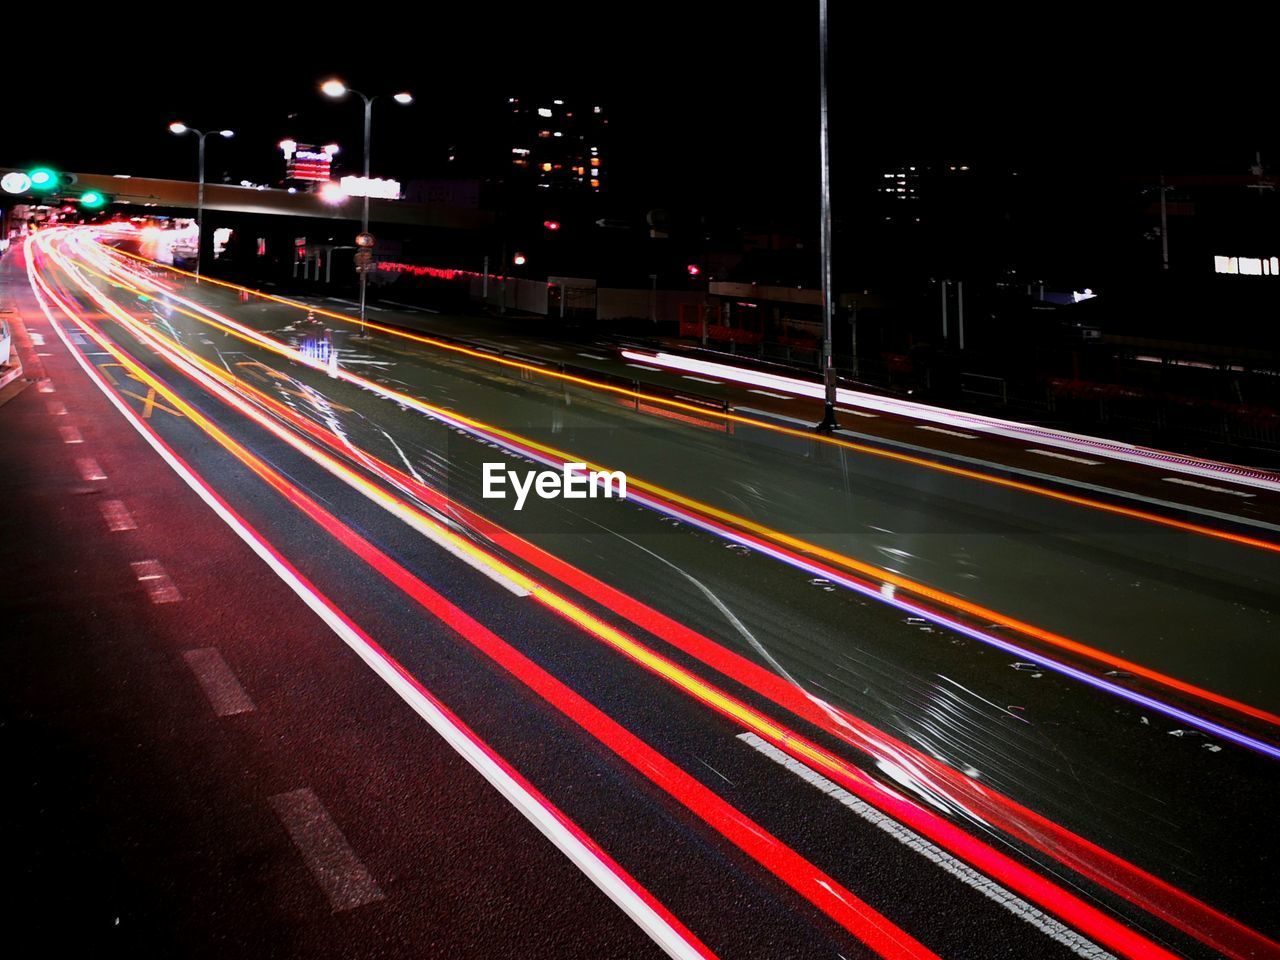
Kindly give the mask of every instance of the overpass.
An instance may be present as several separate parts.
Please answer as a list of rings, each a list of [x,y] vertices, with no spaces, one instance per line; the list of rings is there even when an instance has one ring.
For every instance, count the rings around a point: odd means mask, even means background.
[[[291,192],[283,189],[251,187],[205,182],[204,205],[206,212],[281,216],[359,222],[361,215],[362,198],[351,198],[344,203],[333,205],[323,202],[315,193]],[[76,172],[76,183],[71,189],[77,192],[92,189],[111,196],[115,205],[172,210],[195,209],[197,202],[197,183],[188,181]],[[483,228],[493,222],[492,214],[479,210],[388,200],[370,199],[370,223],[467,230]],[[40,202],[36,194],[0,195],[0,203],[17,205]],[[1,176],[14,168],[0,168]]]

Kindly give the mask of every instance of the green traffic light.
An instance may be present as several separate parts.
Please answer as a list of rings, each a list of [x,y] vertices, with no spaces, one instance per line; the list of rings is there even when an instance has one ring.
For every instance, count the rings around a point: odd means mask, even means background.
[[[40,190],[48,190],[54,188],[58,183],[58,176],[57,172],[49,168],[33,168],[28,174],[33,189]]]
[[[97,209],[103,207],[107,201],[106,197],[100,192],[93,190],[89,190],[82,194],[80,198],[80,204],[87,209]]]

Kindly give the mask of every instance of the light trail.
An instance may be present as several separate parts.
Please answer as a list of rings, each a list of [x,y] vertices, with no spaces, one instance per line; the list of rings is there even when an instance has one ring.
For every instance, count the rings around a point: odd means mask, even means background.
[[[46,287],[45,292],[82,330],[135,376],[162,395],[202,431],[341,544],[570,719],[849,932],[888,960],[939,960],[935,954],[800,855],[546,671],[366,540],[208,419],[87,322]],[[135,323],[126,313],[101,305],[124,323]],[[547,591],[548,605],[558,605],[562,600]]]
[[[1053,489],[935,461],[905,453],[878,448],[847,439],[794,428],[611,384],[504,357],[367,320],[364,327],[398,338],[454,353],[491,365],[495,364],[587,388],[673,409],[838,447],[862,454],[910,465],[1102,512],[1275,553],[1280,553],[1280,543]],[[346,323],[359,324],[358,320],[342,313],[312,306],[224,281],[202,276],[201,281]],[[114,254],[190,277],[194,275],[175,267],[157,263],[124,250],[103,247]],[[183,298],[177,297],[197,309],[208,309]]]
[[[875,566],[835,552],[637,478],[631,474],[629,498],[659,512],[676,517],[710,533],[751,548],[809,574],[831,579],[835,584],[947,627],[985,644],[1027,658],[1052,671],[1270,757],[1280,760],[1280,746],[1192,713],[970,625],[927,606],[884,594],[884,583],[982,622],[993,622],[1035,640],[1170,689],[1278,727],[1279,715],[1203,688],[1056,633]],[[521,455],[557,468],[585,459],[428,403],[341,368],[337,377],[391,399]],[[322,370],[322,363],[187,298],[174,297],[196,312],[176,308],[187,316],[306,366]],[[123,280],[88,271],[106,282],[142,293]],[[862,575],[867,581],[851,578],[828,563]],[[587,470],[611,469],[587,461]]]
[[[636,662],[667,680],[718,712],[733,719],[807,763],[824,768],[881,810],[885,810],[884,801],[906,805],[902,809],[885,811],[895,818],[913,826],[954,850],[954,844],[975,843],[979,847],[954,851],[971,862],[975,849],[980,856],[994,855],[995,859],[979,865],[1025,893],[1028,882],[1035,888],[1035,881],[1048,882],[941,820],[930,812],[886,789],[835,757],[786,728],[782,727],[716,688],[693,676],[628,636],[604,623],[557,595],[534,584],[532,592],[535,597]],[[236,379],[215,366],[153,332],[144,329],[133,331],[150,341],[163,340],[171,347],[179,350],[220,378]],[[1028,896],[1060,915],[1062,910],[1093,909],[1080,902],[1071,903],[1072,897],[1049,883],[1047,889],[1068,897],[1055,909],[1031,891]],[[1103,926],[1099,938],[1125,953],[1125,947],[1106,940],[1116,932]],[[941,839],[935,834],[940,825],[953,832]],[[1085,914],[1082,919],[1088,924],[1097,924],[1098,917]],[[1198,904],[1201,915],[1214,915],[1211,909]],[[1099,935],[1097,926],[1083,926],[1092,935]],[[139,325],[125,314],[126,322],[133,328]],[[1198,903],[1182,894],[1183,899],[1193,906]],[[874,795],[879,790],[880,799],[868,795],[868,790]],[[992,863],[999,869],[991,870]],[[1158,909],[1153,914],[1162,915]]]
[[[568,817],[462,721],[288,561],[283,554],[246,521],[147,424],[118,395],[62,329],[50,311],[41,290],[73,321],[80,324],[75,314],[47,287],[36,283],[33,261],[28,250],[28,276],[43,314],[86,375],[161,458],[267,566],[389,686],[455,750],[674,960],[714,960],[715,955],[644,887],[607,854],[577,823]]]

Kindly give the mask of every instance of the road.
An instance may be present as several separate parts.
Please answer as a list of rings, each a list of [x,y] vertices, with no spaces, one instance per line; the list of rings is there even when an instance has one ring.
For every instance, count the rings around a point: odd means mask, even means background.
[[[377,727],[396,709],[421,717],[558,848],[629,917],[659,950],[690,956],[1275,956],[1280,897],[1271,866],[1280,684],[1271,647],[1280,565],[1267,477],[1243,477],[1229,489],[1211,465],[1093,457],[1096,466],[1014,450],[1007,435],[970,448],[904,414],[877,413],[867,430],[822,439],[796,427],[784,393],[744,410],[733,381],[692,384],[732,403],[728,413],[677,395],[669,358],[658,357],[640,394],[615,379],[625,357],[582,358],[601,380],[452,347],[390,327],[360,339],[342,319],[140,263],[84,230],[50,230],[29,241],[23,262],[33,293],[28,325],[74,358],[169,463],[254,553],[257,577],[287,587],[326,633],[399,696],[400,707],[372,703],[359,725]],[[484,499],[481,467],[491,461],[518,470],[579,462],[628,474],[627,499]],[[1223,506],[1209,486],[1248,492]],[[244,602],[272,616],[249,588]]]

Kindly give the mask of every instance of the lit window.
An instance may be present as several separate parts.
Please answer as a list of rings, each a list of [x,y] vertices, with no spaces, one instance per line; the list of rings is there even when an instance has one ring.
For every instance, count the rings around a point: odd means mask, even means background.
[[[592,188],[598,188],[601,182],[597,179],[593,179],[590,181]]]
[[[550,172],[552,169],[552,162],[545,162],[541,165],[541,169],[545,172]]]
[[[555,131],[554,136],[555,137],[562,137],[563,135],[564,134],[560,131]]]
[[[537,111],[538,115],[542,117],[550,117],[553,115],[551,109],[543,107],[539,107]]]

